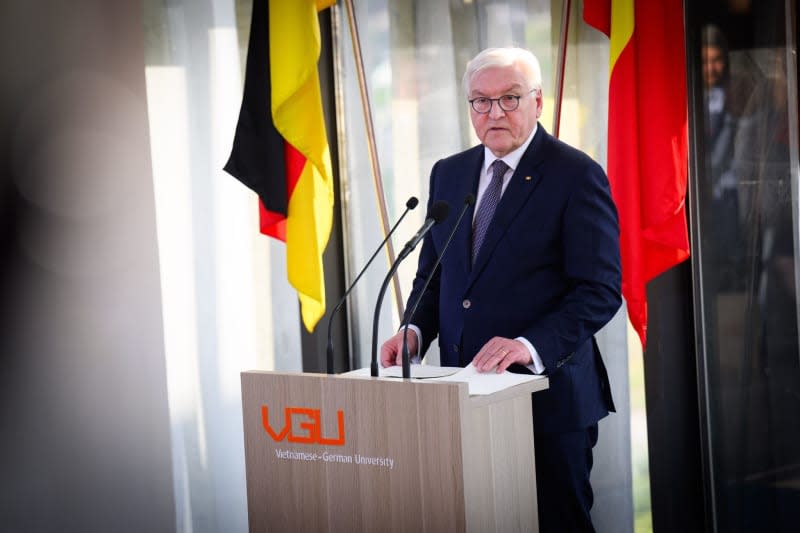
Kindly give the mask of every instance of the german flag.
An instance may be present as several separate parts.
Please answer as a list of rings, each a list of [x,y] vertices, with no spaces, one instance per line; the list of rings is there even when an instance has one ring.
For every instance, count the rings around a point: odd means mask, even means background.
[[[622,265],[622,291],[627,303],[629,317],[644,346],[646,345],[647,321],[646,283],[690,256],[685,206],[688,166],[688,127],[685,49],[682,0],[585,0],[583,16],[585,22],[610,36],[610,66],[607,170],[614,199],[619,212]]]
[[[224,169],[259,195],[260,232],[286,242],[288,279],[299,295],[303,324],[311,332],[326,310],[322,256],[331,231],[333,199],[333,182],[331,162],[323,113],[317,66],[320,53],[318,11],[333,5],[336,0],[254,0],[242,105],[230,157]]]

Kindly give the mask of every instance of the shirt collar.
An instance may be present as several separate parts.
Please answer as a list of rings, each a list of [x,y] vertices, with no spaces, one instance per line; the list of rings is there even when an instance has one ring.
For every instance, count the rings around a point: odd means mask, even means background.
[[[725,95],[724,90],[720,87],[714,87],[709,89],[707,95],[709,112],[713,113],[719,113],[723,111],[725,103]]]
[[[521,146],[499,159],[503,160],[507,164],[509,168],[515,171],[523,155],[532,141],[538,129],[538,123],[537,123],[527,139]],[[488,147],[484,147],[484,155],[483,168],[485,172],[491,164],[498,158],[494,155]]]

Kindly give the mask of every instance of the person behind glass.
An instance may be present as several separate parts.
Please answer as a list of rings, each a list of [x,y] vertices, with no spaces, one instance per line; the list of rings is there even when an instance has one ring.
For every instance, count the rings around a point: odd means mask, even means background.
[[[463,80],[472,126],[482,144],[436,162],[431,171],[428,204],[442,200],[459,207],[470,192],[477,197],[471,224],[462,223],[410,322],[409,353],[420,358],[437,335],[442,366],[465,366],[472,363],[479,372],[513,371],[548,375],[549,389],[532,395],[539,518],[541,532],[593,531],[590,514],[594,496],[591,487],[592,449],[598,439],[598,421],[614,409],[608,376],[593,335],[612,318],[621,304],[621,276],[617,213],[604,170],[585,154],[553,138],[538,122],[543,106],[540,66],[532,52],[517,48],[493,48],[482,51],[468,63]],[[422,286],[452,229],[456,216],[436,225],[424,239],[408,307],[419,298]],[[401,364],[402,330],[381,345],[381,365]]]
[[[740,241],[739,218],[738,178],[734,170],[737,121],[732,110],[732,97],[730,89],[730,71],[727,39],[719,28],[713,25],[706,25],[702,31],[702,73],[706,106],[705,142],[706,150],[706,168],[711,184],[711,228],[710,237],[714,263],[717,267],[718,290],[731,290],[742,285],[744,276],[740,270],[742,245]]]

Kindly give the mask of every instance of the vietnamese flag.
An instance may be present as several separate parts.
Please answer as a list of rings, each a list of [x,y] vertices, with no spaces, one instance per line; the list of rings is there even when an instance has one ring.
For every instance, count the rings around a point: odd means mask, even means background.
[[[627,303],[629,317],[644,347],[646,343],[647,317],[646,282],[689,257],[689,245],[685,207],[688,167],[688,118],[684,30],[682,0],[585,0],[583,19],[610,37],[610,62],[607,172],[619,214],[622,264],[622,291]]]
[[[322,256],[331,231],[333,200],[333,184],[332,169],[323,112],[317,66],[321,47],[317,12],[334,4],[336,0],[254,0],[242,105],[231,154],[224,169],[259,195],[260,229],[263,233],[286,242],[288,279],[299,295],[303,324],[311,332],[326,310]]]

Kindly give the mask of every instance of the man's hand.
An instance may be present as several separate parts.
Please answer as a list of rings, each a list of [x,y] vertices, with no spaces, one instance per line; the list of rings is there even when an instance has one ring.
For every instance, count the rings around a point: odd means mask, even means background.
[[[382,367],[385,367],[397,365],[398,366],[402,365],[402,356],[403,336],[404,330],[402,329],[383,344],[380,351],[380,362]],[[419,344],[417,336],[414,330],[408,328],[407,333],[407,345],[410,358],[418,354]]]
[[[528,365],[532,364],[532,357],[526,346],[517,340],[500,337],[494,337],[484,345],[475,357],[473,358],[472,363],[478,372],[487,372],[496,368],[496,373],[501,373],[507,369],[511,364],[517,363],[523,365]]]

